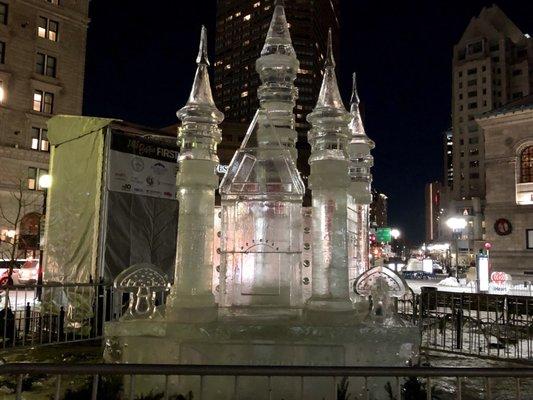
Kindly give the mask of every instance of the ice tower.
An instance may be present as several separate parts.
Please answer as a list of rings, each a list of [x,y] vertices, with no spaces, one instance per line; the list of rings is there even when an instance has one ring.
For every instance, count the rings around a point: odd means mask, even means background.
[[[215,191],[218,184],[218,178],[214,171],[219,161],[216,153],[217,145],[221,140],[221,132],[218,126],[225,116],[216,108],[213,100],[208,73],[207,43],[206,28],[202,27],[199,51],[196,61],[198,65],[189,99],[184,107],[177,112],[177,116],[183,122],[177,135],[181,150],[178,162],[177,182],[179,206],[179,213],[176,266],[173,290],[167,302],[167,318],[178,321],[205,321],[217,319],[217,311],[212,289],[212,278],[214,223]]]
[[[311,155],[309,161],[311,168],[309,183],[312,193],[312,232],[313,244],[312,296],[307,303],[307,310],[313,312],[328,311],[330,316],[335,312],[349,312],[353,309],[349,294],[347,244],[347,192],[349,184],[347,148],[348,140],[348,124],[350,117],[344,106],[339,91],[335,71],[335,62],[333,58],[331,28],[328,34],[328,50],[324,68],[323,81],[316,106],[307,118],[312,127],[308,134],[309,141],[311,145]]]
[[[359,108],[359,98],[356,83],[356,75],[354,72],[352,94],[350,102],[350,113],[352,118],[349,124],[350,140],[348,145],[349,173],[350,180],[348,202],[348,214],[351,245],[349,247],[349,273],[351,282],[369,268],[369,210],[372,199],[371,188],[372,176],[370,170],[373,165],[373,158],[370,152],[374,147],[374,142],[366,135]]]
[[[295,165],[296,155],[295,145],[297,134],[294,128],[293,108],[298,94],[294,84],[299,64],[292,46],[283,7],[277,3],[261,55],[255,65],[262,82],[258,90],[260,105],[240,148],[236,153],[220,186],[222,211],[220,287],[221,291],[220,297],[225,307],[232,307],[232,312],[241,314],[250,312],[238,307],[251,306],[255,315],[264,312],[275,315],[288,312],[290,308],[302,305],[300,264],[302,224],[301,208],[304,186]]]

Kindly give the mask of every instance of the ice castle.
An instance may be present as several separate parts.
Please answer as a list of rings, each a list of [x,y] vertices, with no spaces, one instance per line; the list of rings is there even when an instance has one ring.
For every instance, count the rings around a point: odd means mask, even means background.
[[[321,88],[316,106],[307,118],[311,126],[308,136],[311,146],[309,186],[312,192],[312,208],[302,209],[304,186],[296,166],[296,138],[293,110],[298,93],[294,83],[300,66],[291,40],[283,6],[277,3],[264,45],[255,66],[262,83],[257,92],[260,104],[240,148],[235,154],[220,185],[215,170],[218,163],[217,145],[221,140],[220,124],[224,117],[214,104],[209,81],[206,34],[203,27],[193,86],[187,103],[177,114],[182,123],[177,137],[181,148],[177,176],[179,215],[175,277],[166,305],[146,314],[106,324],[106,359],[111,362],[238,365],[403,366],[416,356],[418,345],[418,329],[401,322],[392,311],[389,296],[402,291],[391,274],[368,268],[368,226],[373,142],[366,135],[361,119],[355,81],[349,112],[344,106],[338,88],[330,32]],[[310,379],[303,388],[286,378],[276,385],[271,398],[328,398],[321,383]],[[235,389],[232,383],[220,377],[203,383],[204,398],[231,399]],[[239,398],[260,398],[259,390],[265,383],[255,378],[243,378],[238,386]],[[173,381],[176,391],[197,390],[200,383],[192,378]],[[144,378],[144,390],[156,391],[162,383],[155,378]],[[364,297],[353,290],[357,284],[361,294],[373,294],[372,308]],[[219,188],[222,206],[215,208],[215,192]],[[374,398],[379,398],[382,389],[376,388]]]

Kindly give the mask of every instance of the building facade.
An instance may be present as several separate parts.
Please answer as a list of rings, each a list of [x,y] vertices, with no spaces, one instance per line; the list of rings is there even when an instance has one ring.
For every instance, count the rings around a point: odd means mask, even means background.
[[[444,186],[447,190],[451,192],[453,185],[454,170],[453,169],[453,130],[450,128],[443,133],[443,169],[444,173],[443,180]]]
[[[386,195],[382,193],[380,193],[376,190],[372,188],[372,202],[370,206],[370,224],[371,228],[388,227],[388,199]]]
[[[217,0],[216,38],[214,70],[214,94],[216,106],[224,113],[227,122],[240,123],[250,123],[258,106],[257,89],[260,83],[255,63],[260,54],[268,29],[274,6],[275,0]],[[295,84],[298,89],[298,95],[295,108],[295,127],[298,132],[298,167],[306,184],[309,168],[307,161],[310,151],[306,136],[308,128],[306,117],[316,104],[320,87],[322,72],[326,51],[328,28],[332,27],[335,58],[339,61],[339,0],[292,0],[286,2],[285,10],[292,40],[300,65]],[[221,148],[236,150],[240,144],[239,137],[244,136],[244,132],[222,126],[223,136]]]
[[[425,233],[426,231],[425,239],[426,243],[431,243],[439,239],[439,230],[441,222],[442,210],[442,193],[444,189],[442,184],[437,181],[426,184],[425,192]]]
[[[81,114],[83,93],[86,39],[88,21],[88,0],[0,0],[0,163],[1,167],[0,182],[0,202],[8,214],[16,211],[17,205],[9,201],[11,192],[23,183],[26,198],[39,197],[39,177],[48,172],[49,154],[49,143],[47,137],[47,120],[54,114]],[[41,211],[41,201],[31,201],[31,205],[25,207],[24,213],[35,214]],[[10,230],[5,221],[0,221],[0,231]]]
[[[501,106],[515,99],[529,95],[533,88],[533,40],[519,29],[495,4],[490,7],[483,8],[479,16],[472,19],[453,51],[452,123],[453,129],[453,199],[457,201],[470,199],[476,197],[483,200],[485,196],[485,176],[483,135],[475,121],[475,117]]]
[[[478,118],[477,121],[485,134],[486,192],[485,220],[487,225],[486,239],[492,246],[490,253],[492,270],[508,272],[514,276],[530,280],[533,273],[533,94]]]

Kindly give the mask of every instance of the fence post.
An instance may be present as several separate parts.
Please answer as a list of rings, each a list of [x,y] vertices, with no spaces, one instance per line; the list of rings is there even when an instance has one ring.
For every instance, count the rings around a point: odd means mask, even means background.
[[[60,307],[59,320],[58,334],[60,339],[64,338],[64,327],[65,311],[63,306]]]
[[[463,334],[462,330],[463,324],[463,313],[462,304],[459,305],[461,306],[457,309],[456,314],[456,348],[458,349],[462,349],[462,342]]]
[[[31,309],[30,302],[27,302],[25,309],[25,317],[24,330],[24,334],[26,337],[29,333],[31,321]]]

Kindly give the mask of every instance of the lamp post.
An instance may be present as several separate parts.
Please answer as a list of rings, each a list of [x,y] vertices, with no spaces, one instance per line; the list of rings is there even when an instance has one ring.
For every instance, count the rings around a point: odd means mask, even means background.
[[[42,227],[42,223],[46,216],[47,194],[47,190],[51,186],[52,180],[51,175],[46,174],[40,176],[38,182],[39,188],[43,190],[43,199],[41,217],[39,223],[39,262],[37,282],[36,295],[37,299],[40,301],[42,296],[43,274],[43,252],[42,241],[44,234],[44,230]]]
[[[466,219],[459,217],[451,217],[446,221],[446,225],[452,230],[454,240],[455,250],[455,276],[458,280],[458,270],[459,266],[458,257],[458,240],[464,228],[466,227],[467,223]]]

